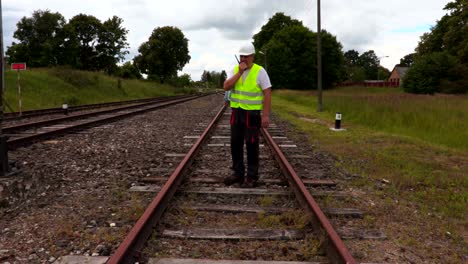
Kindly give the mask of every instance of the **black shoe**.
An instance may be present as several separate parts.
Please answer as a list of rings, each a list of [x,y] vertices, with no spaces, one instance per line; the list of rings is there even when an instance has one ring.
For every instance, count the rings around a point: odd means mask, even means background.
[[[246,177],[246,178],[242,184],[241,187],[244,188],[255,188],[257,185],[257,180],[250,177]]]
[[[242,183],[244,181],[243,177],[240,176],[236,174],[232,174],[232,175],[225,178],[224,180],[224,184],[228,186],[229,186],[235,183]]]

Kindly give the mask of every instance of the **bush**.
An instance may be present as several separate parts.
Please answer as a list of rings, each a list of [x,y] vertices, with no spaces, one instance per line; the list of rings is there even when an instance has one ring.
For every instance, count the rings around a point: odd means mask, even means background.
[[[436,52],[424,56],[416,60],[413,66],[408,71],[403,80],[402,86],[405,92],[421,94],[433,94],[438,92],[449,93],[463,93],[467,91],[466,82],[468,70],[466,66],[460,63],[457,58],[445,52]]]
[[[444,79],[441,80],[441,92],[443,93],[458,94],[467,93],[468,91],[468,66],[467,66],[463,64],[459,64],[455,66],[454,66],[449,73],[449,74],[448,78]]]
[[[142,76],[137,67],[130,62],[126,62],[126,63],[119,67],[118,67],[114,73],[114,75],[125,79],[142,79]]]
[[[168,84],[169,84],[176,87],[188,87],[191,85],[192,81],[190,75],[186,74],[182,74],[184,75],[174,77],[168,80]]]

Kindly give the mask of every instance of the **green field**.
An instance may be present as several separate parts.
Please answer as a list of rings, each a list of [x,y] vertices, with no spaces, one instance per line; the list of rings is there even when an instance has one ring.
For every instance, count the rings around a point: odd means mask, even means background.
[[[20,72],[20,79],[22,110],[29,110],[45,108],[61,107],[64,102],[71,106],[76,105],[136,99],[165,96],[190,92],[188,89],[171,87],[171,86],[154,82],[142,80],[133,80],[119,79],[101,73],[93,72],[79,71],[66,68],[57,68],[47,69],[30,69]],[[19,100],[18,87],[18,73],[8,69],[5,73],[5,83],[6,89],[4,96],[6,103],[4,110],[5,112],[18,111]]]
[[[429,239],[427,229],[454,247],[449,249],[456,263],[467,252],[466,231],[468,224],[468,193],[468,95],[437,95],[431,96],[406,94],[395,88],[370,88],[348,87],[323,92],[323,111],[318,113],[317,96],[314,92],[280,90],[274,91],[272,102],[274,113],[289,121],[300,130],[305,132],[310,142],[320,151],[324,151],[336,157],[336,165],[357,177],[350,184],[364,190],[368,195],[367,199],[373,199],[376,203],[376,221],[381,226],[401,224],[394,232],[399,236],[403,236],[402,244],[415,242],[408,234],[412,234],[420,240]],[[342,113],[342,127],[347,130],[343,132],[333,132],[328,128],[334,126],[336,112]],[[405,226],[407,220],[421,226],[421,230],[413,230],[414,226]],[[423,243],[419,249],[423,253],[428,250]],[[452,234],[449,239],[446,234]]]

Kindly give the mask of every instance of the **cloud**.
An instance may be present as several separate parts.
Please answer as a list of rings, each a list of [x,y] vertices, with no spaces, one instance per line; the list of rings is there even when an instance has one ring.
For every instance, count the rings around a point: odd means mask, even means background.
[[[185,26],[184,29],[189,30],[198,30],[215,29],[222,33],[223,36],[230,40],[242,40],[251,39],[259,30],[276,12],[293,13],[303,9],[303,5],[310,1],[298,0],[281,1],[261,0],[255,0],[251,1],[227,1],[227,3],[222,5],[218,4],[219,1],[208,1],[207,5],[213,4],[209,12],[202,16],[196,18],[196,20]]]
[[[200,67],[214,67],[206,70],[231,69],[235,61],[233,55],[244,41],[249,41],[276,12],[281,12],[295,19],[301,20],[310,30],[317,31],[317,0],[251,0],[247,1],[231,0],[197,0],[193,1],[179,0],[164,1],[160,0],[40,0],[3,0],[3,9],[4,45],[9,46],[13,40],[13,33],[16,29],[16,23],[24,16],[29,17],[38,9],[61,13],[67,20],[80,13],[92,15],[103,21],[115,15],[123,19],[123,26],[129,30],[127,38],[130,45],[128,59],[132,59],[138,52],[138,47],[147,40],[155,28],[165,26],[174,26],[180,28],[189,40],[189,48],[192,59],[183,71],[193,71],[192,78],[196,80],[201,76]],[[443,7],[447,4],[447,0],[433,0],[429,1],[419,0],[394,0],[390,2],[382,0],[321,0],[321,27],[334,35],[342,43],[344,51],[354,49],[361,53],[371,49],[379,56],[391,56],[382,60],[382,65],[391,69],[403,56],[414,51],[421,35],[430,30],[426,27],[434,26],[444,13]]]
[[[393,33],[414,33],[412,32],[420,33],[425,32],[430,30],[431,26],[432,25],[424,24],[423,25],[419,25],[412,27],[396,28],[391,30],[390,32]]]

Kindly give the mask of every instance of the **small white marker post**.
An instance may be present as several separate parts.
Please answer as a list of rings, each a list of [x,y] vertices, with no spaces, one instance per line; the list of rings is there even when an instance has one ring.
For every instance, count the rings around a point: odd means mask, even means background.
[[[68,104],[66,103],[65,102],[62,106],[63,112],[65,115],[68,115]]]

